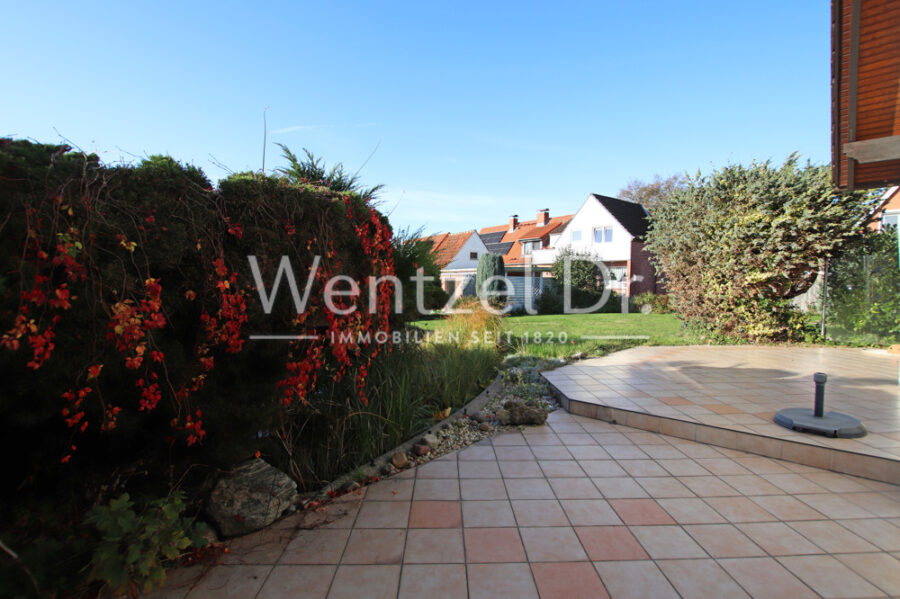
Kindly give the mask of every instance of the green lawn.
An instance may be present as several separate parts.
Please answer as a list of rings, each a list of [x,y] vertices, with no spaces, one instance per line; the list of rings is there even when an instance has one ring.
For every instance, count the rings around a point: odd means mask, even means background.
[[[642,344],[661,345],[681,345],[699,343],[699,339],[691,335],[682,327],[682,323],[674,314],[585,314],[518,316],[504,317],[501,341],[509,346],[509,350],[544,357],[554,357],[567,356],[577,352],[599,355]],[[415,321],[413,325],[427,330],[438,331],[444,326],[444,320]],[[584,337],[608,337],[603,339],[590,339]]]

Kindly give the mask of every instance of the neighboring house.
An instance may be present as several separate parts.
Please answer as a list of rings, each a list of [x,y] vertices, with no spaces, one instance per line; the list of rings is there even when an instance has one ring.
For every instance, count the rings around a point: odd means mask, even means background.
[[[550,249],[536,252],[533,258],[535,262],[552,264],[559,252],[565,248],[571,248],[574,252],[590,254],[603,261],[610,272],[612,290],[629,297],[643,292],[657,292],[657,286],[655,270],[650,263],[649,254],[644,247],[644,239],[649,226],[649,215],[641,204],[592,193],[563,227],[551,234]]]
[[[539,210],[535,220],[519,221],[518,215],[513,215],[508,224],[483,228],[478,232],[488,250],[503,257],[506,274],[514,288],[510,290],[512,303],[516,308],[523,305],[527,294],[534,298],[542,292],[548,284],[550,267],[554,259],[547,260],[535,258],[550,249],[554,233],[568,222],[572,215],[550,217],[548,209]]]
[[[896,186],[888,189],[882,195],[877,206],[872,210],[867,219],[867,225],[869,229],[877,231],[883,230],[887,225],[896,228],[900,227],[900,187]]]
[[[441,270],[441,286],[447,292],[452,294],[459,288],[463,289],[462,295],[475,296],[475,280],[479,258],[489,251],[482,239],[476,231],[471,230],[463,233],[440,233],[424,239],[432,244],[431,250],[435,257],[435,261]]]

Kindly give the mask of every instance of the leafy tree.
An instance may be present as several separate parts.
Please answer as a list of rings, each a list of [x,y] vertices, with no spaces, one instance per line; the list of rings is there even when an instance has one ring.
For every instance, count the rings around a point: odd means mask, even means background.
[[[440,309],[445,305],[448,299],[448,294],[440,287],[440,269],[435,262],[435,257],[431,250],[432,244],[424,239],[421,228],[413,232],[405,229],[395,234],[392,240],[395,276],[404,284],[403,301],[403,314],[405,318],[414,319],[418,316],[416,312],[416,291],[410,279],[414,277],[418,268],[422,268],[426,277],[433,277],[433,281],[423,282],[424,306],[429,309]]]
[[[373,199],[384,186],[380,184],[366,189],[361,186],[358,174],[350,174],[346,172],[342,163],[335,164],[330,170],[326,169],[324,159],[315,157],[308,149],[304,148],[305,158],[298,158],[286,145],[278,143],[277,145],[282,149],[283,156],[288,162],[289,166],[276,169],[276,172],[294,184],[300,183],[315,184],[323,186],[337,192],[353,192],[366,199]]]
[[[505,276],[505,268],[502,257],[499,255],[488,252],[481,255],[478,264],[476,274],[476,292],[479,297],[497,297],[491,295],[491,293],[504,290],[502,283],[498,280],[491,281],[485,288],[485,284],[492,276]]]
[[[683,189],[688,181],[680,173],[664,179],[656,174],[651,182],[646,182],[636,179],[632,179],[617,193],[619,198],[639,203],[650,211],[657,205],[664,200],[676,189]]]
[[[574,289],[585,291],[602,291],[603,281],[599,266],[595,263],[596,257],[588,253],[574,251],[568,247],[560,251],[551,267],[551,272],[556,281],[562,285],[566,284],[565,269],[566,260],[570,263],[570,270],[568,284]]]
[[[836,197],[827,167],[799,163],[798,155],[792,155],[778,168],[768,162],[726,166],[706,177],[690,177],[684,187],[675,189],[655,209],[653,222],[647,237],[647,246],[659,271],[663,274],[674,307],[684,318],[726,335],[750,339],[790,340],[804,338],[804,318],[790,305],[790,299],[806,291],[814,281],[823,259],[834,256],[844,241],[853,236],[870,199],[867,194],[856,192]]]
[[[900,339],[900,269],[898,265],[897,234],[892,228],[882,232],[867,232],[847,245],[836,259],[829,264],[828,280],[827,315],[828,325],[836,328],[836,333],[844,332],[892,341]]]

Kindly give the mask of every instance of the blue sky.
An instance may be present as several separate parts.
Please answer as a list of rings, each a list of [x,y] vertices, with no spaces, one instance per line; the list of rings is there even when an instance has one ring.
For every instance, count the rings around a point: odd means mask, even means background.
[[[368,185],[384,183],[381,206],[396,228],[456,231],[503,223],[513,212],[530,219],[539,208],[550,208],[552,215],[575,212],[589,192],[615,195],[629,180],[716,168],[733,161],[782,160],[794,150],[817,164],[829,161],[829,3],[825,1],[689,2],[390,2],[245,3],[227,2],[0,2],[3,18],[4,91],[0,96],[0,134],[54,143],[63,137],[112,163],[162,153],[203,168],[214,182],[232,171],[257,170],[262,167],[263,111],[268,106],[267,170],[283,164],[276,141],[299,152],[304,146],[331,163],[341,161]]]

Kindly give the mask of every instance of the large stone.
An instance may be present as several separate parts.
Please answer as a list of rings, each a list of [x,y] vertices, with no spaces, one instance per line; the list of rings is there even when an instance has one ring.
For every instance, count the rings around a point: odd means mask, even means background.
[[[406,455],[402,452],[395,452],[391,458],[391,462],[396,469],[402,469],[406,467],[408,463],[408,459]]]
[[[433,434],[425,434],[422,439],[422,444],[426,445],[431,448],[437,447],[440,443],[438,437]]]
[[[545,423],[548,413],[541,408],[534,405],[528,405],[518,401],[508,401],[504,406],[505,411],[509,413],[509,423],[513,425],[541,425]]]
[[[286,474],[280,471],[261,459],[255,459],[240,465],[219,480],[210,495],[207,510],[223,536],[230,537],[249,533],[264,528],[276,520],[299,499],[296,483]]]
[[[509,411],[505,409],[498,409],[495,413],[495,417],[496,417],[500,425],[507,425],[511,424],[511,416]]]
[[[431,449],[428,445],[420,444],[415,444],[412,448],[412,452],[417,456],[423,456],[429,453]]]

